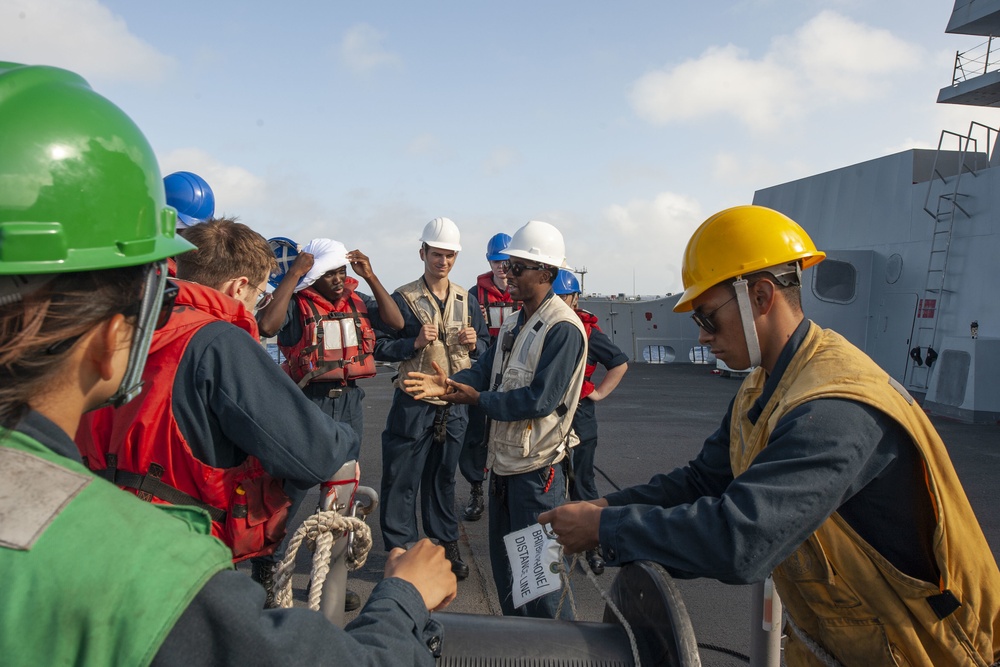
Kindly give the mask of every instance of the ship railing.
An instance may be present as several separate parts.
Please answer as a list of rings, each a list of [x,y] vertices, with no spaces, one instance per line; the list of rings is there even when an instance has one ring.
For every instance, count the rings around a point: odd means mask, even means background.
[[[977,178],[980,170],[989,167],[997,129],[973,121],[965,135],[946,130],[941,133],[923,208],[934,220],[929,251],[926,281],[918,307],[909,366],[909,387],[920,390],[929,390],[931,378],[931,366],[938,355],[935,349],[939,323],[944,316],[946,296],[950,291],[947,283],[952,238],[959,212],[969,219],[973,215],[962,203],[970,201],[970,195],[959,187],[964,173]],[[979,151],[980,141],[985,141],[985,150]],[[952,142],[958,143],[955,150],[951,150]],[[939,178],[941,183],[938,188],[935,183]]]
[[[965,194],[960,191],[960,182],[963,175],[968,174],[976,178],[980,171],[989,167],[998,130],[972,120],[966,135],[947,130],[941,132],[932,168],[933,177],[928,184],[923,210],[936,219],[958,210],[968,218],[971,214],[958,202]],[[943,184],[950,185],[944,193],[935,194],[934,181],[938,180]],[[984,146],[983,150],[979,149],[981,139]],[[932,207],[932,199],[936,199],[936,205]]]
[[[954,86],[967,80],[994,71],[1000,70],[1000,54],[994,52],[992,44],[993,37],[989,36],[987,40],[964,52],[956,52],[952,85]],[[1000,50],[1000,41],[998,41],[998,50]]]

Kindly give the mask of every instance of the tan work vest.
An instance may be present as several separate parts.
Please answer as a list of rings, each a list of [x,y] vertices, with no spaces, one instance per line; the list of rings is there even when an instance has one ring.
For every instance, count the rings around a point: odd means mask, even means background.
[[[429,290],[424,280],[420,278],[397,289],[421,324],[434,324],[438,330],[438,338],[416,352],[415,356],[398,364],[398,375],[393,386],[405,391],[403,383],[411,370],[429,374],[435,373],[431,363],[436,362],[448,377],[471,366],[469,349],[457,341],[461,330],[469,326],[468,303],[468,292],[454,283],[449,283],[449,290],[443,314],[436,299]],[[437,405],[447,405],[437,398],[425,398],[424,401]]]
[[[807,401],[822,398],[841,398],[871,405],[904,426],[924,460],[926,485],[937,514],[933,550],[941,576],[938,586],[902,574],[866,542],[836,512],[772,573],[786,610],[799,632],[790,631],[785,653],[788,665],[822,665],[810,641],[844,665],[990,665],[1000,657],[1000,572],[939,435],[921,409],[903,387],[839,334],[812,325],[755,425],[745,416],[762,391],[767,376],[759,367],[746,378],[736,398],[732,415],[730,460],[735,476],[746,470],[768,442],[770,434],[784,414]],[[947,590],[962,605],[941,619],[930,603]]]
[[[538,309],[522,326],[509,353],[504,354],[501,342],[517,323],[518,317],[507,318],[502,325],[498,335],[491,377],[501,377],[499,391],[503,392],[529,386],[533,380],[546,335],[553,326],[560,322],[571,322],[579,331],[584,343],[584,348],[559,407],[551,414],[533,419],[516,421],[491,420],[487,467],[501,475],[519,474],[551,465],[562,460],[569,448],[580,442],[572,430],[572,423],[584,378],[587,343],[582,324],[577,314],[560,299],[554,296],[545,300]]]

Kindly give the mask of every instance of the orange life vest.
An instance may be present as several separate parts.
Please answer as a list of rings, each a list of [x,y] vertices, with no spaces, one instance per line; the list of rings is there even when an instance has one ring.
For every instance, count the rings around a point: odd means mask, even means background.
[[[596,360],[592,360],[589,354],[589,345],[588,347],[588,354],[585,365],[584,380],[581,392],[581,399],[585,398],[594,391],[595,386],[591,378],[596,369],[597,365]],[[601,331],[597,324],[599,318],[587,311],[579,309],[575,311],[579,317],[583,325],[588,343],[592,330]]]
[[[504,319],[521,309],[521,303],[513,300],[508,292],[501,292],[494,283],[492,272],[487,272],[477,277],[476,296],[488,327],[491,340],[495,340]]]
[[[284,492],[281,481],[270,476],[256,457],[248,456],[240,465],[230,468],[215,468],[197,459],[180,430],[172,410],[173,391],[178,365],[193,335],[204,326],[220,320],[231,322],[257,338],[256,320],[240,303],[216,290],[186,281],[177,281],[179,292],[170,318],[165,326],[155,332],[143,376],[143,388],[138,397],[120,408],[104,408],[84,415],[75,440],[86,465],[98,474],[144,500],[156,503],[196,506],[206,510],[212,519],[212,533],[232,549],[234,561],[272,553],[283,538],[290,500]]]
[[[293,347],[279,346],[282,354],[288,359],[286,369],[292,379],[302,387],[311,382],[338,381],[370,377],[376,375],[374,352],[375,334],[364,302],[354,291],[359,282],[349,277],[345,282],[345,294],[334,305],[311,287],[298,292],[295,297],[302,325],[303,335]]]

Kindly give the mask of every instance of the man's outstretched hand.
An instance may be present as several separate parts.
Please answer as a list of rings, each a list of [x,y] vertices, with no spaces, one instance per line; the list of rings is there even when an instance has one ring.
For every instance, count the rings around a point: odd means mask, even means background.
[[[417,400],[428,398],[437,398],[446,402],[461,404],[478,404],[480,392],[469,385],[456,382],[448,378],[444,372],[436,362],[431,362],[435,374],[428,374],[417,371],[411,371],[403,382],[405,391]]]

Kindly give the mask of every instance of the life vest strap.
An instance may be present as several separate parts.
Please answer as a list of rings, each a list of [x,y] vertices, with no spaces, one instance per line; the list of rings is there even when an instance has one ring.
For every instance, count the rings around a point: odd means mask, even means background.
[[[340,369],[350,364],[363,364],[371,354],[363,352],[351,358],[328,361],[324,359],[323,329],[320,325],[316,330],[317,344],[304,347],[301,354],[309,354],[318,350],[319,362],[316,368],[307,374],[297,383],[300,388],[304,388],[313,379],[334,370]],[[353,295],[348,295],[347,300],[351,313],[340,313],[330,312],[322,315],[311,299],[303,299],[313,313],[312,317],[305,318],[306,325],[329,320],[352,319],[359,334],[362,330],[361,315],[355,304]],[[359,340],[359,352],[362,348]]]
[[[333,361],[323,361],[312,371],[303,376],[302,380],[298,381],[298,386],[303,389],[314,378],[323,375],[332,370],[338,369],[354,363],[363,363],[372,353],[363,353],[354,357]]]
[[[147,501],[154,497],[174,505],[181,505],[194,506],[205,510],[215,522],[224,523],[226,516],[226,511],[207,504],[192,496],[171,486],[158,478],[163,473],[163,468],[154,463],[146,475],[109,468],[97,471],[95,473],[121,487],[132,489],[140,493],[140,497]]]

